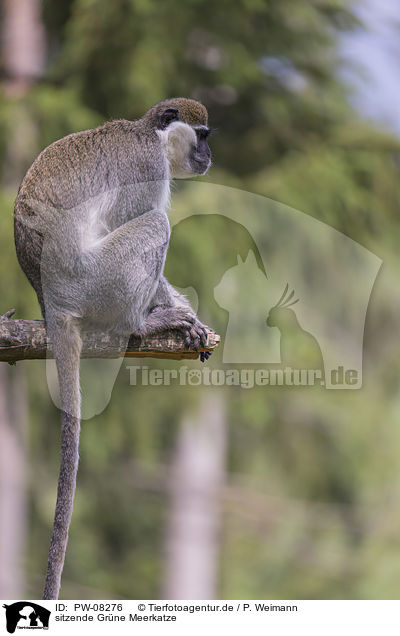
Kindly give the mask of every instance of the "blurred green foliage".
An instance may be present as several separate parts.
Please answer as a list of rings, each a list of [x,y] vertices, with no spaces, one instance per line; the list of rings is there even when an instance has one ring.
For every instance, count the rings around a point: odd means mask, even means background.
[[[215,164],[206,179],[252,191],[286,203],[335,227],[378,254],[385,262],[377,282],[365,330],[364,387],[356,392],[273,388],[233,389],[228,393],[229,443],[228,484],[245,493],[239,507],[224,501],[220,583],[220,598],[397,598],[400,569],[398,493],[400,440],[399,417],[398,273],[399,140],[363,121],[346,100],[348,89],[338,79],[337,39],[341,31],[357,27],[352,0],[225,0],[215,3],[204,0],[156,2],[152,0],[44,0],[44,15],[49,55],[46,75],[21,99],[0,93],[0,281],[3,310],[16,306],[18,317],[39,317],[35,296],[19,269],[13,250],[11,209],[16,184],[39,151],[60,136],[115,118],[135,118],[160,99],[180,94],[202,100],[209,109],[211,126],[219,132],[211,139]],[[196,404],[197,391],[170,387],[131,387],[123,364],[108,408],[100,416],[83,424],[79,486],[64,577],[64,598],[156,598],[159,594],[163,565],[163,537],[168,501],[163,482],[182,415]],[[58,414],[48,395],[43,363],[26,363],[30,398],[29,421],[31,473],[29,548],[27,566],[27,595],[39,597],[53,510],[58,459]],[[228,315],[211,300],[216,275],[232,266],[240,252],[244,258],[252,244],[245,230],[216,216],[205,223],[197,218],[186,232],[182,222],[173,234],[166,272],[179,287],[193,286],[201,299],[202,316],[224,336]],[[15,129],[24,125],[31,133],[15,137]],[[13,159],[13,146],[22,143],[25,150]],[[210,364],[220,362],[220,351]]]

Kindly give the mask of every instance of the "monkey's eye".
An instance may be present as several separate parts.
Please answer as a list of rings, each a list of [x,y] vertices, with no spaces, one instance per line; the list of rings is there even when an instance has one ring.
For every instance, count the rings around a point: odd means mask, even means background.
[[[204,139],[208,137],[210,133],[210,129],[205,126],[202,126],[195,129],[196,134],[199,139]]]

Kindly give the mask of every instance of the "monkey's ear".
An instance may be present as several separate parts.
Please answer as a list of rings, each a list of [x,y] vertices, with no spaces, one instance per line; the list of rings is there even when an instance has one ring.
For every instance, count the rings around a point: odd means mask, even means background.
[[[172,108],[167,108],[165,111],[160,114],[158,118],[159,128],[163,130],[168,126],[171,122],[176,121],[179,119],[179,113],[178,109],[174,108],[170,107]]]

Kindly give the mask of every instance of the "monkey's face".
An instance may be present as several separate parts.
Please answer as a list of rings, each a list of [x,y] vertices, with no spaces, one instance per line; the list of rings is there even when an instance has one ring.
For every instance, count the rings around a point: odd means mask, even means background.
[[[159,134],[164,146],[169,165],[170,173],[170,178],[185,178],[203,175],[207,172],[211,164],[211,152],[207,141],[210,131],[207,125],[200,120],[197,121],[192,119],[190,124],[180,120],[178,109],[170,107],[160,114],[160,125]]]
[[[199,126],[194,128],[196,136],[196,142],[194,147],[190,156],[190,164],[194,175],[202,175],[207,172],[211,164],[211,151],[208,144],[208,137],[210,133],[210,129],[206,126]]]

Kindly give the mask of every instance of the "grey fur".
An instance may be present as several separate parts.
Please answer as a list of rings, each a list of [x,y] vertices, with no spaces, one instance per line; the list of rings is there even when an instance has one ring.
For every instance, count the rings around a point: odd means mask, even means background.
[[[205,173],[210,164],[210,153],[204,135],[207,130],[207,112],[199,102],[178,98],[156,104],[138,121],[113,121],[95,129],[72,134],[52,144],[41,153],[28,171],[20,187],[15,206],[15,241],[18,260],[37,294],[57,363],[62,407],[62,453],[57,500],[44,593],[44,599],[58,599],[74,497],[78,459],[80,416],[79,368],[82,330],[112,331],[122,335],[155,333],[168,327],[184,331],[187,346],[197,348],[206,341],[205,327],[197,318],[184,297],[178,294],[162,275],[170,234],[166,208],[169,192],[170,168],[187,176]],[[187,135],[184,170],[175,165],[182,153],[173,154],[165,144],[175,129]]]

